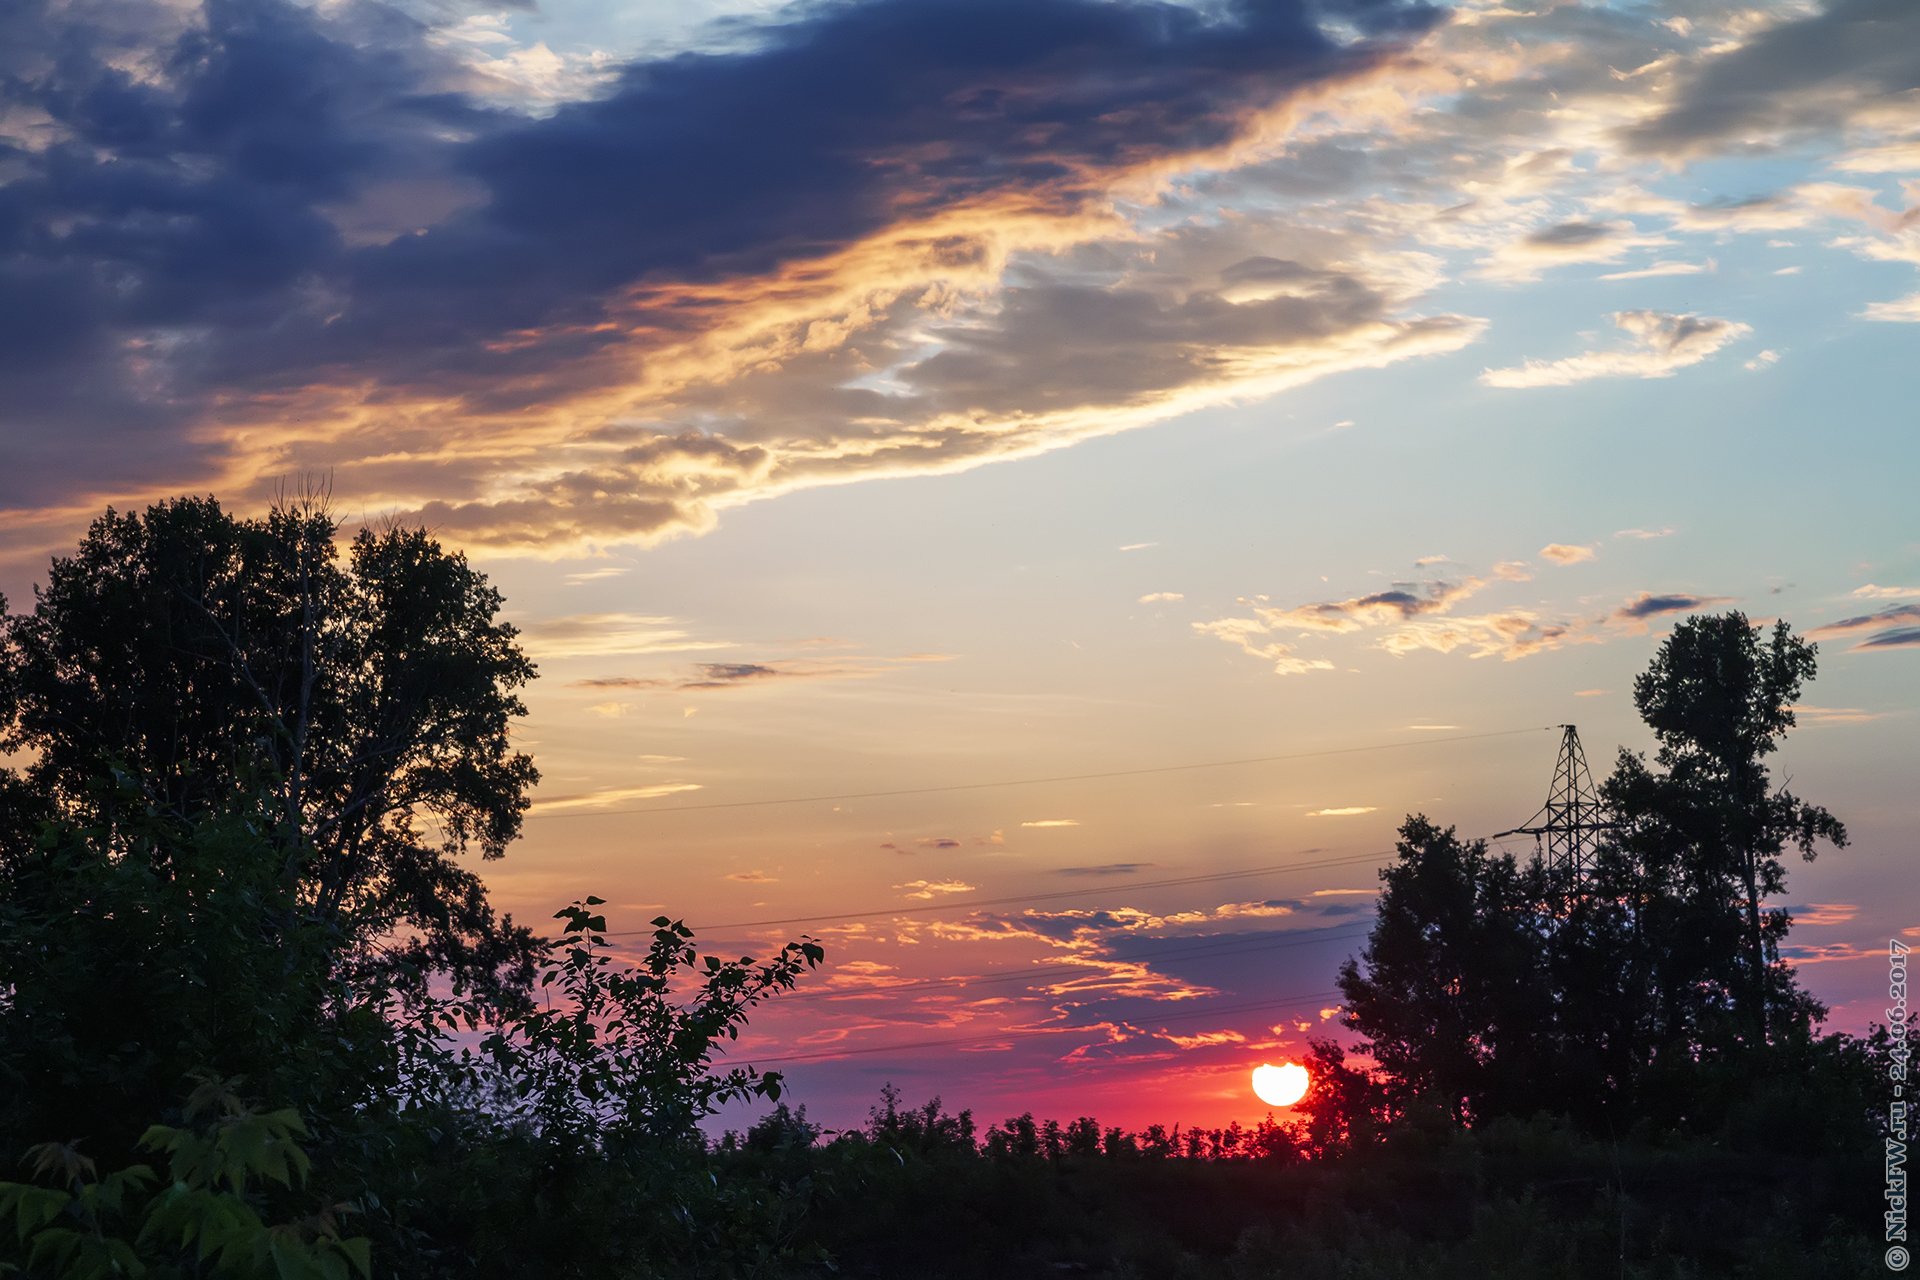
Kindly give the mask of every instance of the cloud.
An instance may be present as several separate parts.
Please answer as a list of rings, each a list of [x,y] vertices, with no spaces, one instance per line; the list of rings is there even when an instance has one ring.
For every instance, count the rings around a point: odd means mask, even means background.
[[[1678,531],[1671,527],[1665,527],[1657,530],[1651,530],[1636,528],[1618,530],[1612,536],[1616,539],[1645,540],[1653,540],[1671,536]]]
[[[1672,242],[1662,237],[1639,235],[1632,223],[1623,220],[1614,222],[1572,221],[1541,226],[1498,248],[1481,270],[1482,276],[1511,283],[1537,279],[1543,270],[1566,265],[1616,262],[1635,248],[1665,246]]]
[[[1813,726],[1857,724],[1883,719],[1889,713],[1868,711],[1860,708],[1834,708],[1803,704],[1796,704],[1787,708],[1794,713],[1797,721]]]
[[[1020,825],[1024,828],[1059,828],[1076,827],[1082,824],[1077,819],[1043,819],[1041,820],[1023,821]]]
[[[1897,300],[1873,302],[1860,312],[1862,318],[1874,321],[1901,323],[1920,323],[1920,291]]]
[[[1700,262],[1668,260],[1659,261],[1642,268],[1614,272],[1603,274],[1599,278],[1605,281],[1622,281],[1692,275],[1713,272],[1717,265],[1712,258]]]
[[[1882,628],[1905,622],[1920,622],[1920,603],[1905,603],[1888,606],[1873,613],[1848,617],[1810,629],[1808,634],[1816,638],[1843,635]]]
[[[1361,815],[1378,811],[1378,806],[1346,806],[1320,809],[1309,811],[1306,816],[1311,817],[1336,816],[1350,816]]]
[[[1760,371],[1777,363],[1780,358],[1780,352],[1770,349],[1764,349],[1752,358],[1745,362],[1743,367],[1750,371]]]
[[[1846,924],[1854,921],[1859,909],[1856,903],[1816,903],[1788,909],[1794,913],[1793,921],[1795,925],[1820,927]]]
[[[734,647],[731,642],[695,638],[675,618],[614,612],[562,616],[544,620],[525,629],[522,642],[537,659],[548,659],[715,650]]]
[[[1920,86],[1920,10],[1902,0],[1833,0],[1820,11],[1777,23],[1701,62],[1683,77],[1672,102],[1660,111],[1621,130],[1628,149],[1661,157],[1690,157],[1721,149],[1762,149],[1879,115],[1896,119],[1899,101]]]
[[[1852,597],[1868,599],[1898,599],[1920,597],[1920,587],[1901,587],[1881,586],[1869,583],[1855,589],[1849,593]]]
[[[1907,626],[1881,632],[1853,646],[1855,650],[1885,649],[1920,647],[1920,626]]]
[[[1389,590],[1341,600],[1307,604],[1291,609],[1259,609],[1262,620],[1273,630],[1292,629],[1307,631],[1348,632],[1405,621],[1420,616],[1447,612],[1456,604],[1481,590],[1486,585],[1481,579],[1470,578],[1454,581],[1438,580],[1424,584],[1397,584]]]
[[[1084,866],[1073,866],[1054,869],[1052,874],[1070,877],[1103,877],[1133,874],[1152,867],[1157,864],[1144,862],[1122,862]]]
[[[976,886],[957,880],[932,881],[922,880],[914,880],[892,886],[894,889],[904,891],[906,898],[920,900],[929,900],[942,895],[971,892],[976,891]]]
[[[1503,388],[1526,388],[1569,385],[1594,379],[1619,377],[1664,378],[1707,359],[1732,342],[1752,332],[1746,324],[1717,318],[1639,310],[1613,313],[1614,322],[1632,340],[1628,348],[1593,352],[1552,361],[1530,359],[1521,366],[1486,370],[1479,379],[1488,386]]]
[[[1419,583],[1396,583],[1387,591],[1287,608],[1256,604],[1252,617],[1233,617],[1192,624],[1197,633],[1215,637],[1274,664],[1276,674],[1288,675],[1333,668],[1330,659],[1296,657],[1294,645],[1274,638],[1276,633],[1341,634],[1371,631],[1379,633],[1373,646],[1398,657],[1421,650],[1446,653],[1465,648],[1475,658],[1495,656],[1511,661],[1591,638],[1576,623],[1542,619],[1526,608],[1479,615],[1455,615],[1454,607],[1489,586],[1489,580],[1470,577]]]
[[[701,784],[682,782],[669,782],[642,786],[608,788],[592,792],[542,797],[536,796],[532,803],[531,814],[535,816],[559,810],[604,807],[630,801],[653,799],[701,790]]]
[[[1175,592],[1154,592],[1142,595],[1138,599],[1138,603],[1143,604],[1166,602],[1177,602],[1184,599],[1183,593]]]
[[[1658,594],[1643,592],[1616,609],[1612,615],[1615,620],[1636,622],[1668,614],[1692,611],[1727,602],[1730,597],[1683,594]]]
[[[579,64],[542,48],[487,53],[497,29],[436,5],[253,3],[147,7],[21,1],[4,18],[0,116],[30,128],[6,153],[10,197],[0,285],[0,395],[8,435],[22,446],[0,480],[0,504],[81,510],[102,496],[250,483],[295,469],[333,469],[343,490],[478,546],[558,551],[707,530],[726,506],[808,485],[980,464],[1346,370],[1459,347],[1479,330],[1466,318],[1411,315],[1394,271],[1341,270],[1337,249],[1269,296],[1229,299],[1239,282],[1219,275],[1158,293],[1131,287],[1125,271],[1009,281],[1015,257],[1135,238],[1114,193],[1152,191],[1178,171],[1273,143],[1297,101],[1365,83],[1441,17],[1437,8],[1388,0],[1241,0],[1200,8],[1090,0],[892,0],[785,8],[732,29],[724,45],[651,60]],[[1087,335],[1047,327],[1076,313],[1098,321]]]
[[[753,884],[776,883],[778,879],[758,870],[729,873],[725,878],[730,881]]]
[[[951,837],[926,837],[915,840],[917,847],[943,850],[961,848],[963,843],[959,840]]]
[[[1552,543],[1541,548],[1539,554],[1544,558],[1564,566],[1593,560],[1597,554],[1593,546]]]
[[[677,677],[643,677],[613,676],[589,678],[572,681],[573,687],[654,692],[708,691],[754,687],[793,682],[872,677],[892,673],[912,664],[947,660],[948,655],[921,654],[898,658],[831,660],[795,659],[758,662],[697,663],[690,674]],[[627,652],[631,650],[612,649],[605,652]],[[733,647],[691,645],[683,647]]]

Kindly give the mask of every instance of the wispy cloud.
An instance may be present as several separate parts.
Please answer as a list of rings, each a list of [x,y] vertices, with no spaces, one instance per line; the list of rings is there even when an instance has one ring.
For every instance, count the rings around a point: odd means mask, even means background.
[[[532,813],[547,813],[560,810],[604,807],[632,801],[654,799],[701,790],[701,784],[686,782],[669,782],[642,786],[613,787],[591,792],[544,797],[536,795],[531,806]]]
[[[1553,543],[1541,548],[1539,553],[1543,558],[1564,566],[1593,560],[1597,554],[1594,546]]]
[[[1886,650],[1912,648],[1920,648],[1920,626],[1895,628],[1875,634],[1854,646],[1855,650]]]
[[[1719,318],[1641,310],[1614,313],[1614,323],[1630,338],[1629,346],[1554,360],[1529,359],[1522,366],[1486,370],[1479,379],[1488,386],[1513,389],[1564,386],[1601,378],[1664,378],[1707,359],[1752,330],[1745,324]]]
[[[1717,269],[1717,265],[1712,258],[1699,262],[1668,260],[1655,262],[1645,267],[1603,274],[1599,279],[1607,281],[1623,281],[1682,276],[1709,273]]]
[[[1877,631],[1904,623],[1920,623],[1920,602],[1891,605],[1869,614],[1852,616],[1812,628],[1807,634],[1816,638],[1857,634],[1864,631]],[[1896,645],[1910,642],[1895,640]]]
[[[1669,614],[1695,611],[1728,602],[1729,597],[1678,593],[1662,594],[1643,592],[1620,605],[1612,615],[1616,620],[1634,622]]]
[[[911,665],[949,660],[950,655],[922,654],[896,658],[828,660],[824,659],[771,660],[762,662],[697,663],[690,674],[673,677],[608,676],[574,680],[574,687],[649,692],[709,691],[763,686],[782,683],[872,677],[895,672]]]
[[[957,880],[944,880],[938,881],[914,880],[892,886],[897,890],[902,891],[907,898],[918,900],[928,900],[944,895],[976,891],[976,886]]]
[[[1378,806],[1344,806],[1323,808],[1309,811],[1306,816],[1311,817],[1344,816],[1354,816],[1377,812]]]
[[[526,627],[523,640],[529,652],[537,658],[552,659],[721,650],[736,647],[729,641],[697,637],[685,629],[685,624],[676,618],[616,612],[569,615],[541,620]]]

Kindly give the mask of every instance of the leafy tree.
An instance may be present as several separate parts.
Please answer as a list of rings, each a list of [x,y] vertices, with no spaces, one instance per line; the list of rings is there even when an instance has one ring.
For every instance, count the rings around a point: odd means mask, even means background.
[[[1815,673],[1815,649],[1780,622],[1767,636],[1738,613],[1688,619],[1677,627],[1635,685],[1635,703],[1660,744],[1655,763],[1625,751],[1602,793],[1617,822],[1580,880],[1535,858],[1523,868],[1416,817],[1408,819],[1363,957],[1341,969],[1349,1025],[1366,1035],[1395,1104],[1436,1103],[1462,1122],[1551,1109],[1599,1130],[1650,1118],[1662,1124],[1711,1124],[1787,1060],[1852,1062],[1842,1045],[1815,1052],[1808,1037],[1825,1010],[1799,989],[1778,951],[1791,919],[1764,904],[1785,887],[1780,855],[1791,846],[1811,860],[1822,840],[1844,845],[1845,827],[1830,813],[1772,785],[1764,762],[1793,723],[1792,703]],[[1769,1047],[1792,1052],[1772,1063]]]
[[[754,1005],[795,986],[800,975],[821,963],[825,951],[809,938],[786,945],[772,960],[756,965],[750,956],[734,962],[698,953],[687,925],[659,917],[646,955],[639,967],[617,966],[609,952],[601,899],[591,896],[556,913],[566,923],[562,937],[544,945],[538,986],[558,999],[495,1022],[487,1005],[471,1001],[428,999],[416,1021],[422,1028],[450,1027],[485,1033],[478,1050],[453,1051],[445,1036],[424,1037],[403,1068],[407,1095],[426,1100],[453,1088],[468,1091],[494,1123],[524,1127],[544,1140],[574,1149],[605,1150],[699,1142],[695,1124],[729,1101],[781,1097],[781,1076],[741,1066],[716,1074],[714,1056],[739,1033]]]
[[[1816,671],[1817,646],[1796,636],[1783,620],[1766,635],[1738,611],[1689,619],[1678,625],[1634,686],[1635,704],[1659,743],[1656,774],[1638,755],[1623,753],[1605,796],[1629,825],[1623,841],[1665,903],[1662,936],[1677,946],[1663,992],[1670,1006],[1692,993],[1721,991],[1742,1016],[1753,1045],[1767,1044],[1776,1012],[1804,1023],[1818,1008],[1797,990],[1778,950],[1791,922],[1784,911],[1766,909],[1765,902],[1785,889],[1781,855],[1790,845],[1811,862],[1822,840],[1841,848],[1848,841],[1844,825],[1828,811],[1773,787],[1765,760],[1795,723],[1793,704]],[[1668,1018],[1687,1018],[1692,1010],[1669,1007]]]
[[[485,579],[418,529],[359,533],[341,559],[335,522],[317,501],[285,502],[260,519],[233,518],[210,499],[183,499],[96,520],[74,555],[56,559],[30,613],[0,616],[0,746],[26,762],[0,776],[0,1141],[89,1135],[120,1152],[178,1096],[188,1071],[249,1076],[273,1097],[343,1114],[392,1084],[390,1028],[367,1008],[371,992],[420,998],[437,972],[504,1008],[523,1001],[537,947],[530,932],[496,916],[463,850],[497,858],[517,831],[536,772],[508,735],[532,670]]]
[[[262,519],[236,519],[211,499],[186,498],[96,520],[74,555],[55,559],[32,612],[0,618],[0,746],[29,758],[24,780],[44,810],[115,858],[140,859],[167,878],[178,837],[208,816],[239,810],[260,823],[261,853],[294,892],[299,921],[330,932],[340,956],[392,980],[438,970],[496,989],[501,972],[525,982],[531,935],[495,918],[478,877],[455,859],[469,849],[498,858],[517,833],[537,771],[510,743],[510,722],[525,711],[516,691],[535,675],[485,578],[418,528],[360,532],[340,563],[337,521],[314,499],[282,503]],[[19,822],[1,834],[0,860],[13,867],[30,858],[31,829]]]
[[[1400,827],[1396,863],[1384,868],[1375,924],[1360,958],[1343,963],[1338,980],[1346,1002],[1345,1024],[1367,1036],[1371,1053],[1392,1085],[1396,1106],[1420,1099],[1441,1105],[1458,1120],[1512,1108],[1533,1088],[1535,1048],[1552,1011],[1542,983],[1537,873],[1522,872],[1510,855],[1490,855],[1483,841],[1462,842],[1452,828],[1442,830],[1423,816],[1412,816]]]

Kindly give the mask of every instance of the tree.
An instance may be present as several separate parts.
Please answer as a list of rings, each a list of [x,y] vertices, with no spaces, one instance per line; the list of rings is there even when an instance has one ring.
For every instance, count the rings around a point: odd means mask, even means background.
[[[1657,775],[1646,768],[1642,758],[1624,753],[1606,795],[1630,824],[1628,838],[1650,874],[1671,885],[1714,948],[1683,978],[1718,983],[1731,992],[1755,1045],[1768,1043],[1772,1009],[1808,1010],[1777,950],[1791,922],[1784,912],[1765,910],[1765,900],[1784,891],[1785,875],[1779,856],[1790,844],[1811,862],[1823,840],[1842,848],[1848,840],[1844,825],[1828,811],[1773,787],[1764,761],[1795,723],[1793,704],[1816,671],[1817,646],[1794,635],[1786,622],[1778,621],[1768,637],[1738,612],[1688,619],[1677,626],[1633,688],[1636,706],[1659,742]],[[1724,945],[1733,930],[1743,935],[1735,948]]]
[[[506,1009],[523,1003],[538,945],[530,932],[496,916],[463,851],[497,858],[517,832],[537,772],[508,736],[533,672],[484,577],[419,529],[359,533],[341,559],[335,522],[315,500],[284,502],[262,519],[235,519],[210,499],[183,499],[96,520],[74,555],[56,559],[30,613],[0,616],[0,747],[25,759],[20,771],[0,770],[0,1139],[67,1138],[84,1122],[102,1148],[127,1151],[140,1129],[177,1103],[188,1071],[241,1076],[280,1103],[348,1109],[392,1084],[390,1027],[367,1011],[370,992],[420,999],[436,973]]]
[[[1417,1100],[1438,1104],[1459,1121],[1518,1106],[1539,1078],[1533,1067],[1542,1026],[1552,1012],[1542,982],[1537,876],[1522,871],[1511,856],[1489,854],[1484,841],[1462,842],[1452,828],[1440,829],[1423,816],[1410,816],[1400,828],[1396,862],[1383,870],[1376,920],[1358,963],[1351,958],[1340,967],[1339,983],[1346,1002],[1345,1025],[1362,1033],[1401,1107]]]
[[[1846,829],[1831,813],[1772,786],[1764,761],[1794,722],[1792,704],[1815,671],[1815,648],[1780,622],[1766,638],[1738,612],[1681,622],[1634,685],[1636,706],[1660,744],[1654,765],[1626,750],[1601,792],[1616,821],[1581,878],[1536,859],[1521,867],[1414,816],[1402,827],[1398,862],[1381,872],[1385,887],[1366,950],[1340,971],[1349,1026],[1367,1036],[1392,1101],[1437,1103],[1462,1123],[1543,1109],[1567,1114],[1596,1129],[1642,1118],[1697,1125],[1727,1114],[1734,1097],[1780,1067],[1765,1051],[1805,1056],[1822,1007],[1798,988],[1779,951],[1791,918],[1764,903],[1785,889],[1780,854],[1791,845],[1812,860],[1821,841],[1845,845]]]
[[[214,815],[238,811],[266,821],[259,834],[304,919],[332,933],[342,960],[372,967],[386,980],[438,970],[490,988],[528,977],[531,935],[495,918],[478,877],[456,859],[470,848],[497,859],[517,834],[537,773],[528,757],[512,749],[509,724],[526,711],[516,692],[535,675],[485,578],[418,528],[359,532],[340,564],[336,522],[318,500],[285,501],[262,519],[235,519],[211,499],[186,498],[96,520],[74,555],[55,559],[31,613],[0,618],[0,686],[6,689],[0,747],[29,756],[24,780],[52,817],[95,842],[105,855],[146,861],[164,879],[178,835]],[[27,856],[28,834],[16,823],[0,854],[11,867]]]

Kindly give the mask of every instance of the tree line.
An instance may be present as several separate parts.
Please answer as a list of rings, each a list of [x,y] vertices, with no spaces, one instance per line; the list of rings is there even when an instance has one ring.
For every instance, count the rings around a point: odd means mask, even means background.
[[[494,911],[473,861],[502,857],[517,835],[539,773],[511,736],[533,668],[486,577],[419,528],[364,529],[344,544],[323,499],[298,495],[251,519],[197,497],[100,517],[19,612],[0,607],[0,961],[0,1164],[1,1270],[22,1276],[303,1277],[965,1275],[1063,1267],[1113,1275],[1278,1274],[1305,1257],[1340,1275],[1841,1274],[1869,1245],[1890,1036],[1833,1033],[1783,957],[1785,858],[1847,843],[1839,819],[1774,783],[1768,769],[1817,654],[1783,622],[1766,632],[1737,613],[1687,619],[1666,640],[1633,692],[1658,751],[1621,754],[1601,791],[1616,821],[1586,875],[1488,850],[1417,814],[1403,824],[1365,949],[1340,969],[1348,1042],[1313,1041],[1311,1091],[1290,1117],[1219,1129],[1121,1129],[1021,1115],[987,1127],[886,1090],[863,1128],[828,1134],[783,1102],[780,1076],[720,1061],[758,1004],[796,986],[825,956],[808,937],[760,959],[703,954],[685,925],[663,915],[637,963],[614,958],[594,896],[561,907],[544,933]],[[745,1132],[708,1141],[700,1122],[738,1100],[777,1104]],[[1766,1156],[1743,1201],[1726,1193],[1730,1159]],[[1712,1212],[1731,1225],[1721,1244],[1683,1239],[1686,1220]]]

